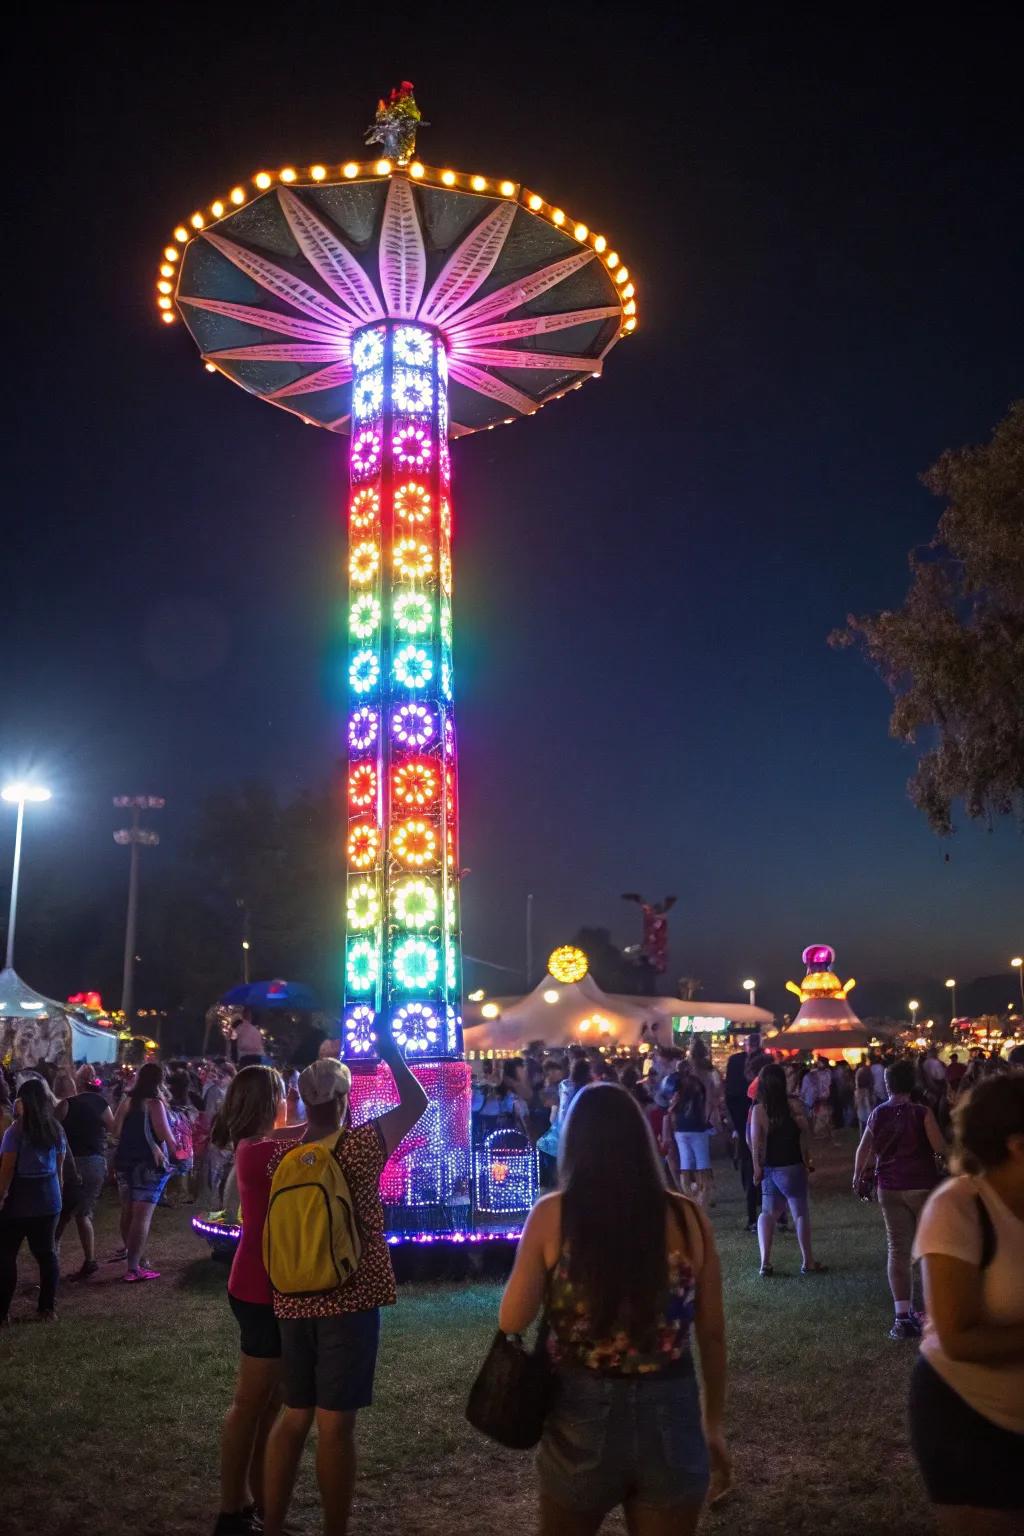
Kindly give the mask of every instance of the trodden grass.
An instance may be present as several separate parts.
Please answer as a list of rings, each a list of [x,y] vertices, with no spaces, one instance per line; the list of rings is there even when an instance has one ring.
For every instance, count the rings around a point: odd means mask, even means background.
[[[146,1286],[124,1286],[119,1267],[106,1267],[88,1286],[62,1286],[57,1326],[30,1324],[34,1299],[18,1296],[11,1314],[15,1324],[0,1337],[0,1532],[52,1536],[109,1536],[129,1530],[151,1536],[190,1536],[213,1527],[219,1422],[230,1395],[237,1355],[237,1331],[225,1302],[226,1267],[211,1261],[188,1227],[190,1210],[157,1212],[149,1254],[163,1278]],[[729,1418],[736,1490],[701,1526],[709,1534],[915,1536],[932,1528],[907,1443],[904,1400],[915,1347],[890,1342],[881,1214],[848,1194],[854,1133],[846,1132],[835,1149],[822,1152],[814,1182],[815,1244],[830,1273],[802,1279],[795,1238],[777,1240],[775,1279],[763,1282],[757,1275],[756,1240],[743,1231],[737,1176],[727,1162],[717,1163],[718,1202],[713,1215],[723,1258],[730,1358]],[[381,1536],[484,1536],[495,1529],[533,1530],[534,1484],[531,1454],[504,1451],[475,1435],[463,1418],[465,1395],[495,1326],[499,1285],[490,1283],[404,1285],[398,1306],[386,1312],[374,1408],[360,1417],[361,1466],[353,1531]],[[293,1507],[292,1526],[310,1536],[318,1530],[315,1486],[307,1453]],[[100,1218],[99,1256],[112,1250],[116,1214],[107,1196]],[[74,1232],[64,1238],[64,1268],[78,1266]],[[624,1528],[616,1516],[604,1528],[619,1534]],[[35,1272],[23,1262],[23,1282]]]

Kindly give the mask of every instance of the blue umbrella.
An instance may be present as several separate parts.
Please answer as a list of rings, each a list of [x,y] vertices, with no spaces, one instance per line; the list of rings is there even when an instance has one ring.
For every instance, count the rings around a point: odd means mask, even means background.
[[[316,1011],[319,1007],[318,999],[307,985],[278,980],[249,983],[236,986],[222,996],[221,1003],[256,1009],[268,1009],[279,1008],[300,1011]]]

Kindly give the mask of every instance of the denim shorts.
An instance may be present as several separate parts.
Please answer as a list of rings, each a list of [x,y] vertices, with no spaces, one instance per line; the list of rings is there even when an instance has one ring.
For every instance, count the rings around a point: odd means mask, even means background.
[[[676,1132],[675,1136],[681,1171],[707,1171],[711,1169],[710,1146],[710,1130],[700,1132]]]
[[[106,1178],[107,1166],[105,1157],[101,1154],[79,1156],[76,1160],[81,1182],[81,1193],[73,1215],[80,1219],[92,1219]]]
[[[340,1412],[352,1412],[371,1406],[380,1329],[380,1311],[376,1309],[320,1318],[279,1319],[283,1373],[284,1402],[290,1408],[312,1408]]]
[[[553,1503],[569,1511],[607,1512],[631,1499],[656,1507],[703,1503],[709,1480],[709,1463],[696,1378],[691,1366],[685,1373],[668,1376],[610,1377],[583,1370],[558,1371],[555,1399],[546,1421],[537,1460],[541,1491]]]
[[[168,1181],[171,1176],[171,1171],[156,1168],[152,1163],[141,1163],[133,1165],[130,1169],[117,1168],[116,1173],[118,1191],[122,1198],[126,1196],[134,1203],[158,1204]]]
[[[762,1209],[765,1214],[771,1215],[776,1214],[781,1206],[788,1201],[802,1216],[808,1212],[808,1182],[806,1166],[802,1163],[774,1168],[765,1167],[762,1179]]]

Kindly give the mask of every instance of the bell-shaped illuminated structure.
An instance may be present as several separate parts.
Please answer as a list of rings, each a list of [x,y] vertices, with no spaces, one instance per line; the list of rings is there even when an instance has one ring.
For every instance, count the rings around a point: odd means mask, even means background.
[[[394,1085],[375,1055],[376,1022],[384,1016],[428,1092],[429,1112],[386,1169],[384,1189],[391,1228],[442,1231],[465,1223],[472,1166],[469,1143],[470,1077],[462,1047],[457,753],[454,708],[450,439],[518,420],[599,375],[608,349],[636,327],[635,283],[606,238],[518,183],[426,165],[412,158],[418,113],[405,86],[378,109],[376,137],[399,158],[258,172],[179,224],[162,256],[157,304],[168,325],[181,315],[209,368],[308,423],[348,436],[347,823],[340,841],[347,868],[342,1054],[353,1066],[353,1114],[358,1120],[387,1107]]]

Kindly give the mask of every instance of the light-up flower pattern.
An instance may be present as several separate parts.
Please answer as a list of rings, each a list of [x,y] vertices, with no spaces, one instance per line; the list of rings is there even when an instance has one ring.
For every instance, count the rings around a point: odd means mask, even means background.
[[[429,367],[431,359],[431,350],[432,336],[430,331],[415,326],[399,326],[395,329],[393,340],[396,360],[400,363],[419,368]]]
[[[368,881],[363,880],[350,885],[347,897],[347,920],[349,928],[356,931],[366,930],[375,927],[380,915],[380,900],[375,886]]]
[[[437,835],[429,823],[416,817],[402,822],[394,829],[392,843],[394,852],[399,861],[408,867],[420,867],[437,862]]]
[[[421,525],[429,522],[431,497],[428,490],[414,481],[409,481],[399,486],[395,492],[394,505],[396,515],[410,525]]]
[[[434,766],[427,759],[413,758],[400,763],[392,768],[392,789],[395,800],[410,807],[421,808],[434,802],[438,794],[438,775]]]
[[[349,560],[349,574],[353,583],[359,585],[367,585],[375,580],[380,561],[380,552],[377,545],[370,541],[364,541],[352,547]]]
[[[375,1028],[376,1018],[374,1011],[366,1005],[356,1005],[347,1011],[344,1024],[346,1041],[349,1050],[356,1054],[368,1054],[376,1044],[377,1036]]]
[[[410,644],[401,648],[394,657],[394,677],[400,685],[411,688],[422,688],[431,680],[434,668],[433,661],[429,653],[422,647]]]
[[[348,727],[348,738],[350,750],[357,752],[366,751],[376,743],[379,730],[379,714],[376,708],[364,706],[355,711],[350,717]]]
[[[349,863],[353,868],[361,870],[370,868],[377,860],[380,848],[380,831],[376,824],[368,822],[357,822],[350,827],[347,846]]]
[[[417,937],[403,940],[396,947],[394,953],[394,971],[397,984],[405,991],[428,989],[436,982],[439,970],[439,958],[437,947],[427,939]]]
[[[356,493],[352,499],[349,516],[351,529],[356,532],[371,528],[375,525],[380,513],[380,495],[374,487],[366,487]]]
[[[353,601],[349,615],[349,630],[354,639],[367,641],[378,628],[381,616],[381,605],[378,599],[369,595],[362,595]]]
[[[423,1053],[438,1042],[440,1030],[438,1017],[431,1005],[415,1002],[399,1008],[395,1016],[393,1031],[396,1042],[408,1053]]]
[[[354,692],[361,694],[373,691],[379,682],[380,672],[380,663],[376,652],[368,649],[359,650],[352,658],[349,667],[349,683]]]
[[[432,619],[432,604],[427,597],[413,593],[403,593],[396,597],[393,609],[396,627],[404,634],[413,637],[421,636],[427,633],[431,627]]]
[[[432,444],[428,432],[423,428],[408,424],[396,429],[393,436],[393,449],[398,462],[406,466],[423,469],[429,462],[432,454]]]
[[[353,438],[350,453],[350,469],[353,476],[357,481],[368,478],[378,470],[381,461],[382,441],[380,432],[373,428],[363,428]]]
[[[383,375],[380,369],[358,377],[352,387],[352,412],[357,420],[366,421],[379,415],[383,402]]]
[[[412,878],[401,882],[394,887],[392,894],[392,905],[395,918],[408,930],[423,930],[428,928],[436,921],[438,913],[438,899],[435,887],[423,878]]]
[[[431,410],[433,402],[432,378],[429,371],[405,368],[395,369],[393,392],[394,403],[396,410],[411,415],[426,414]]]
[[[375,943],[368,939],[357,939],[349,943],[346,964],[346,985],[349,990],[358,994],[370,992],[376,987],[379,970],[379,953]]]
[[[375,801],[377,793],[377,767],[371,762],[358,762],[350,770],[348,784],[348,795],[350,805],[361,808],[371,805]]]
[[[358,373],[363,373],[380,365],[383,361],[384,349],[384,328],[377,328],[364,331],[352,342],[352,362],[354,370]]]
[[[396,541],[394,549],[394,559],[396,574],[406,580],[420,580],[430,576],[433,569],[433,556],[429,545],[418,539],[407,537]]]
[[[407,704],[399,708],[392,716],[392,731],[395,738],[402,743],[414,747],[421,748],[427,745],[436,735],[435,716],[427,706],[419,704]]]

